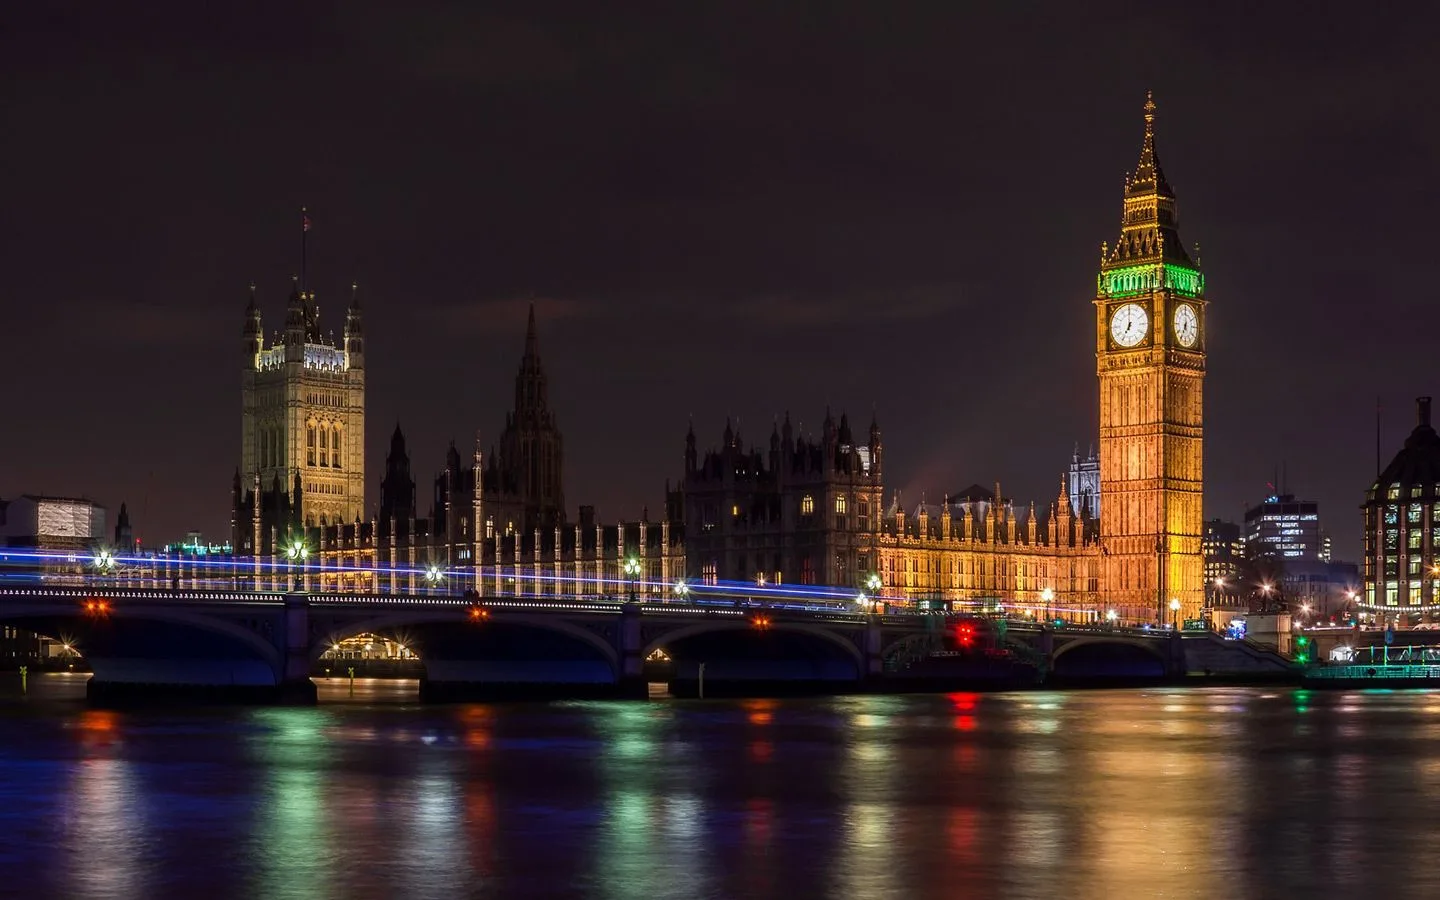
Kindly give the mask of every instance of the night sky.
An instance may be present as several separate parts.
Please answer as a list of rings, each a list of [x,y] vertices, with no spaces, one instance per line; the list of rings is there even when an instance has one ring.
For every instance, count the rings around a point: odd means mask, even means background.
[[[447,442],[496,441],[512,399],[528,300],[534,298],[553,404],[566,440],[566,502],[595,504],[602,519],[660,514],[664,481],[681,473],[684,433],[692,415],[702,446],[718,444],[728,413],[748,441],[766,441],[777,413],[817,433],[827,405],[863,429],[875,409],[886,438],[887,485],[911,503],[980,481],[1048,504],[1075,445],[1096,437],[1093,305],[1100,244],[1119,235],[1122,177],[1139,155],[1145,90],[1155,90],[1160,158],[1180,200],[1182,238],[1201,245],[1210,305],[1206,424],[1206,515],[1237,519],[1284,463],[1291,491],[1318,500],[1341,557],[1357,558],[1361,494],[1374,474],[1376,399],[1383,398],[1386,459],[1413,424],[1413,396],[1437,393],[1434,246],[1440,152],[1434,10],[1357,4],[998,4],[977,12],[960,3],[583,3],[485,4],[285,3],[14,4],[0,37],[6,187],[0,219],[0,328],[8,377],[0,454],[0,497],[31,491],[93,496],[115,509],[126,499],[146,544],[178,538],[189,527],[228,537],[230,477],[239,460],[241,331],[248,281],[257,281],[267,332],[278,328],[299,255],[299,207],[311,208],[310,277],[325,328],[340,331],[350,280],[360,281],[367,318],[368,478],[374,503],[390,429],[403,422],[419,482],[440,466]]]

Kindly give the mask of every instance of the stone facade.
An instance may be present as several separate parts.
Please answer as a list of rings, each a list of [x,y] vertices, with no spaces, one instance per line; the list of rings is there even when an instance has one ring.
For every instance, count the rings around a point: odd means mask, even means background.
[[[274,549],[274,535],[286,533],[298,524],[309,527],[356,521],[365,515],[365,405],[364,338],[358,290],[353,287],[341,342],[321,333],[316,297],[297,280],[287,303],[285,330],[266,343],[253,284],[243,332],[242,438],[241,461],[233,483],[232,542],[237,549],[267,553]]]

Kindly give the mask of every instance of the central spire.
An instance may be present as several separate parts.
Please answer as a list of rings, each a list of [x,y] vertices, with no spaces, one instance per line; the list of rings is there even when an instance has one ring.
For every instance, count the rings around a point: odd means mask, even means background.
[[[1147,98],[1143,108],[1144,112],[1144,132],[1140,157],[1134,172],[1126,181],[1126,196],[1135,195],[1156,194],[1173,199],[1174,195],[1172,190],[1165,179],[1155,147],[1154,125],[1157,107],[1153,99],[1153,93],[1147,90]]]
[[[532,302],[529,306],[524,355],[527,359],[538,358],[538,340],[534,305]]]
[[[1144,129],[1141,152],[1135,169],[1125,177],[1121,236],[1114,246],[1107,249],[1102,261],[1102,270],[1141,265],[1176,264],[1193,271],[1198,269],[1184,248],[1178,233],[1178,212],[1175,194],[1164,174],[1156,148],[1155,134],[1156,104],[1149,90],[1143,107]]]

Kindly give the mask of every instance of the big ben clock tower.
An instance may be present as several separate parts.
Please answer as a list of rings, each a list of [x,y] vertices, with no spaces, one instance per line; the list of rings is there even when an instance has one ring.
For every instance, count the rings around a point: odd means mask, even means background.
[[[1202,451],[1206,323],[1203,275],[1180,241],[1175,196],[1161,169],[1154,142],[1155,103],[1147,94],[1143,143],[1139,161],[1125,185],[1121,236],[1114,248],[1103,248],[1095,302],[1097,367],[1100,396],[1101,539],[1104,602],[1125,620],[1162,623],[1198,617],[1203,600],[1202,519],[1203,456]]]

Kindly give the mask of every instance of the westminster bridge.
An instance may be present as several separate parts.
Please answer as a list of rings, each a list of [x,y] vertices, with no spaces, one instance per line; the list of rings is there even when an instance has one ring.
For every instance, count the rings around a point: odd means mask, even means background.
[[[1137,679],[1231,672],[1279,674],[1289,663],[1210,634],[1127,628],[1009,624],[968,616],[763,597],[709,602],[700,599],[635,602],[465,596],[274,593],[225,590],[171,590],[40,584],[0,588],[0,622],[61,640],[84,656],[92,671],[89,695],[98,700],[167,693],[303,701],[315,697],[311,678],[326,651],[357,634],[391,635],[414,651],[423,666],[422,699],[500,696],[645,696],[656,657],[667,661],[666,679],[676,695],[703,693],[760,694],[791,691],[946,690],[961,684],[1019,687],[1041,683],[1048,677]]]

